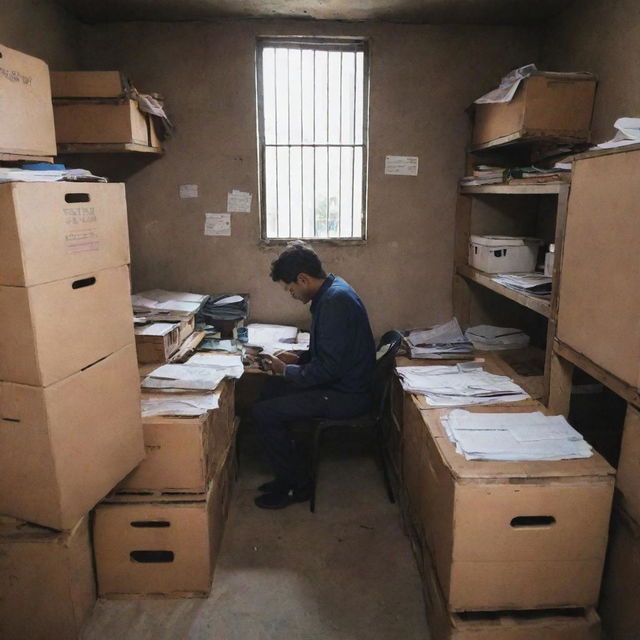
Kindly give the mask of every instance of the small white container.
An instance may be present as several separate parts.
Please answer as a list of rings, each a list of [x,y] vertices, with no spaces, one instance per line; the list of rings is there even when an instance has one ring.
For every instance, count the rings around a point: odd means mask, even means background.
[[[544,275],[548,277],[552,277],[553,273],[555,257],[555,244],[551,243],[549,246],[548,252],[545,255],[544,271]]]
[[[469,247],[469,265],[475,268],[488,273],[501,273],[534,272],[539,248],[543,244],[542,240],[536,238],[505,236],[487,236],[471,235]]]

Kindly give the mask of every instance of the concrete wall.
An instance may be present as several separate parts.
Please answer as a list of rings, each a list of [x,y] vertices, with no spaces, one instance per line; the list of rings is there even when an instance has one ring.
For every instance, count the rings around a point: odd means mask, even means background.
[[[343,276],[355,286],[368,307],[376,334],[392,327],[405,328],[446,320],[450,317],[453,231],[457,181],[462,172],[469,123],[463,109],[478,95],[493,87],[504,71],[537,58],[538,33],[520,28],[450,27],[298,22],[231,21],[216,23],[151,24],[131,23],[84,28],[82,65],[86,68],[126,70],[140,90],[162,92],[177,126],[175,137],[166,144],[167,155],[136,169],[127,182],[134,288],[164,287],[208,292],[237,291],[250,292],[254,320],[305,324],[309,312],[287,296],[268,278],[269,265],[279,249],[260,247],[259,234],[254,60],[256,35],[295,34],[366,36],[371,39],[371,77],[368,239],[366,245],[349,247],[317,246],[328,269]],[[235,188],[255,194],[252,214],[233,214],[231,238],[204,237],[204,212],[225,212],[227,192]],[[420,156],[419,177],[384,176],[385,154]],[[201,196],[196,200],[179,200],[179,184],[198,183]]]
[[[640,40],[640,4],[635,0],[580,0],[558,18],[550,21],[545,32],[542,57],[547,68],[554,70],[582,70],[594,72],[598,76],[599,82],[595,104],[593,123],[593,140],[597,142],[609,139],[614,135],[613,123],[619,116],[640,116],[640,56],[638,44]]]
[[[0,23],[0,43],[9,47],[45,60],[52,69],[76,69],[79,62],[78,50],[79,23],[69,15],[66,11],[50,0],[2,0]]]

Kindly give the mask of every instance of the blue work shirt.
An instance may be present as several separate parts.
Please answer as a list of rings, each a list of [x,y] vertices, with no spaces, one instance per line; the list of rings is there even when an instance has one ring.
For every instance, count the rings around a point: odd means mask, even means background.
[[[301,355],[298,365],[286,365],[284,375],[286,379],[303,388],[319,387],[331,389],[344,393],[366,394],[371,392],[375,362],[375,344],[366,310],[361,300],[351,286],[339,277],[329,274],[311,302],[310,311],[312,315],[309,351]]]

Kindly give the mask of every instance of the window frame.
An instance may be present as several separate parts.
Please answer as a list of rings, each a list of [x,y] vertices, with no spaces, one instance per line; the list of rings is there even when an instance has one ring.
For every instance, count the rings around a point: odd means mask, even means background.
[[[368,195],[369,131],[369,101],[370,81],[369,74],[370,62],[369,39],[362,37],[271,36],[259,36],[256,40],[255,60],[256,76],[256,114],[258,137],[258,162],[260,229],[260,242],[265,245],[286,244],[293,240],[300,239],[306,242],[339,245],[361,245],[367,242]],[[298,48],[302,50],[313,50],[363,52],[362,123],[362,145],[353,145],[362,148],[362,212],[360,230],[360,235],[356,237],[331,236],[327,237],[315,236],[267,237],[265,157],[266,152],[262,57],[264,48]],[[300,145],[300,147],[309,146],[333,146],[316,144],[314,140],[313,145]]]

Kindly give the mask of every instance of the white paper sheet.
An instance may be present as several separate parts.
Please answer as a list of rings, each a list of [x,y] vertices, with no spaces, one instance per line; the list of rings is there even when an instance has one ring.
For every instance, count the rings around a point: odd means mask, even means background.
[[[179,196],[181,199],[198,198],[198,184],[185,184],[179,186]]]
[[[141,397],[141,410],[143,418],[148,417],[165,415],[168,416],[200,416],[210,410],[218,409],[219,405],[218,395],[214,393],[200,394],[183,393],[177,394],[153,393],[143,393]]]
[[[151,388],[202,389],[212,391],[216,389],[225,376],[224,371],[220,371],[209,367],[187,366],[186,364],[172,364],[168,365],[163,365],[152,371],[142,382],[142,388]]]
[[[139,326],[135,327],[134,332],[136,335],[157,336],[163,336],[169,333],[180,325],[176,323],[152,323],[154,324]]]
[[[234,189],[232,192],[228,193],[227,200],[227,212],[251,213],[252,195],[251,193],[239,191]]]
[[[231,236],[231,225],[230,214],[226,213],[206,213],[205,218],[204,235],[211,236]]]
[[[184,365],[188,367],[207,368],[221,373],[227,377],[239,378],[243,375],[244,369],[242,362],[242,357],[239,355],[224,354],[212,352],[200,352],[193,355]]]
[[[417,176],[418,174],[419,157],[403,156],[385,156],[385,175],[394,175]]]

